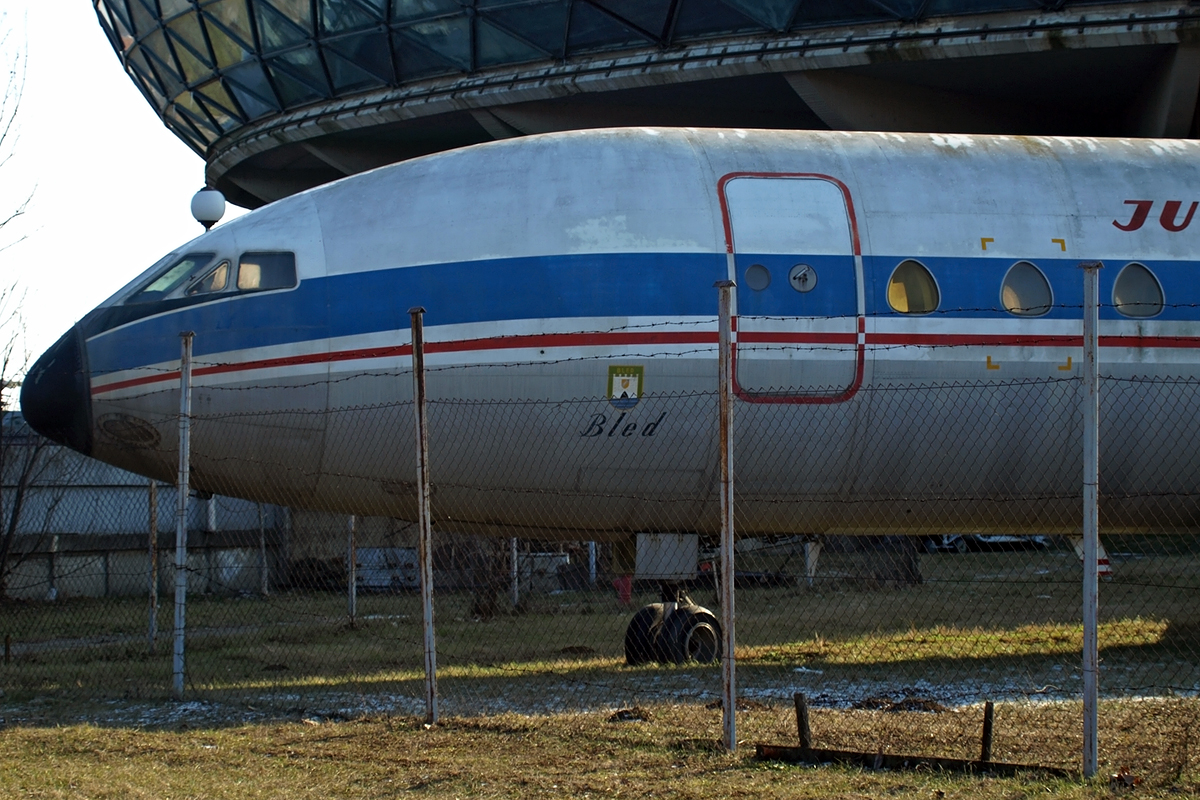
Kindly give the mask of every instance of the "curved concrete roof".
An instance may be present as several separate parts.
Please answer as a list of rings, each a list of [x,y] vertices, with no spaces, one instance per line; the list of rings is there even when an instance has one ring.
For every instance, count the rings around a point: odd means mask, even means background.
[[[1200,86],[1200,9],[1190,2],[1037,0],[92,0],[99,19],[130,76],[170,129],[206,159],[208,180],[235,202],[252,207],[340,177],[413,156],[488,140],[539,132],[616,125],[659,125],[1107,135],[1194,136],[1197,91]]]

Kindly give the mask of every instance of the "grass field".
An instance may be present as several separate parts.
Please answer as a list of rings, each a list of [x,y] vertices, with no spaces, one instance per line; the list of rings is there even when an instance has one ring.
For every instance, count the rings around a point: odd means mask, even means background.
[[[197,727],[186,724],[146,729],[79,724],[8,727],[0,731],[0,794],[6,797],[67,798],[279,798],[508,797],[819,798],[1094,798],[1114,796],[1107,773],[1092,781],[1054,779],[1035,771],[1008,778],[927,771],[877,771],[831,766],[806,767],[756,761],[749,746],[727,755],[713,745],[720,735],[720,711],[697,706],[649,706],[635,709],[631,721],[617,721],[607,712],[531,716],[511,714],[452,719],[429,730],[412,718],[366,718],[334,723],[312,719],[251,725]],[[1129,772],[1135,797],[1199,796],[1200,790],[1192,748],[1181,730],[1157,730],[1153,739],[1142,742],[1164,759],[1154,772]],[[737,715],[744,740],[794,741],[794,723],[786,710],[756,707]],[[1120,728],[1124,717],[1162,711],[1116,703],[1103,709],[1110,727]],[[839,715],[818,711],[812,721],[818,738],[838,724]],[[897,714],[893,727],[917,736],[919,729]]]
[[[739,696],[751,701],[746,730],[786,742],[795,739],[791,694],[799,690],[811,698],[819,747],[976,758],[983,699],[997,700],[996,759],[1077,768],[1081,750],[1079,565],[1070,552],[939,554],[922,559],[923,585],[904,587],[864,585],[855,579],[848,555],[828,554],[816,586],[798,584],[737,590]],[[228,736],[245,723],[242,736],[264,736],[306,715],[346,725],[346,737],[385,729],[406,742],[403,718],[423,708],[420,609],[415,595],[361,595],[355,625],[347,620],[345,597],[335,593],[294,593],[260,598],[190,597],[188,611],[187,697],[211,704],[192,721]],[[436,602],[440,694],[446,714],[489,735],[493,724],[477,715],[530,714],[550,746],[571,750],[570,731],[614,732],[603,720],[614,708],[635,705],[657,709],[648,728],[677,717],[700,731],[690,739],[717,738],[708,704],[721,695],[717,666],[625,667],[621,641],[629,615],[608,591],[527,596],[522,613],[481,621],[471,618],[466,594],[439,595]],[[189,714],[170,714],[170,607],[160,609],[158,646],[152,654],[146,642],[147,606],[139,599],[75,600],[52,604],[17,604],[0,609],[0,634],[12,637],[10,662],[0,666],[0,710],[7,742],[58,725],[86,741],[90,722],[170,748],[194,733],[136,730],[180,724]],[[1100,754],[1108,770],[1126,766],[1158,781],[1190,776],[1195,695],[1200,689],[1200,615],[1195,604],[1199,558],[1190,554],[1150,553],[1118,563],[1116,578],[1101,588],[1102,689],[1105,695]],[[888,713],[878,708],[906,698],[927,703],[931,713]],[[772,770],[734,759],[720,769],[767,775]],[[772,570],[776,554],[759,556],[757,566]],[[715,764],[727,758],[700,751],[693,756]],[[701,590],[695,599],[714,607],[711,590]]]

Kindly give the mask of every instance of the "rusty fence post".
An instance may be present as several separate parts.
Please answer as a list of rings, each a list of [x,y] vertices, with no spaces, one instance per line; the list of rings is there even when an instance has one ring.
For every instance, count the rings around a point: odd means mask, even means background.
[[[177,479],[174,626],[173,653],[173,697],[182,700],[184,692],[186,601],[188,576],[187,559],[187,532],[188,498],[190,482],[190,422],[192,403],[192,356],[194,332],[180,332],[181,344],[179,438],[179,459]]]
[[[720,546],[721,560],[720,592],[722,613],[722,690],[724,746],[731,753],[737,746],[736,723],[735,618],[734,597],[734,510],[732,425],[733,405],[731,359],[732,353],[732,294],[735,284],[727,280],[714,284],[719,291],[719,334],[718,339],[720,476],[721,480],[720,496],[721,534]]]
[[[414,386],[414,406],[416,422],[418,513],[419,542],[418,551],[423,614],[424,644],[424,656],[426,679],[426,722],[432,725],[438,721],[438,710],[436,676],[436,642],[434,629],[432,547],[430,504],[431,495],[428,456],[428,440],[423,332],[423,307],[410,308],[412,339],[412,359]]]
[[[992,758],[994,730],[994,702],[991,700],[986,700],[984,708],[984,715],[981,739],[981,749],[980,762],[985,763],[989,763]]]
[[[1098,325],[1099,293],[1099,271],[1103,266],[1101,262],[1084,262],[1079,265],[1084,272],[1083,340],[1083,460],[1084,464],[1083,485],[1083,650],[1082,654],[1083,682],[1083,773],[1086,778],[1094,777],[1098,769],[1098,559],[1099,403]]]
[[[798,736],[801,748],[806,751],[812,751],[813,743],[807,699],[803,693],[794,693],[793,697],[797,723]]]

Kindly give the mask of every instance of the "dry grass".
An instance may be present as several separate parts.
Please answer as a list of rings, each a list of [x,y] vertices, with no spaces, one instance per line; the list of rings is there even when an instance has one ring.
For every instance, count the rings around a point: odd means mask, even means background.
[[[644,721],[611,722],[607,713],[566,714],[536,717],[511,715],[451,720],[428,731],[412,719],[365,719],[339,723],[299,722],[193,730],[182,726],[167,730],[112,729],[83,725],[7,729],[0,732],[0,792],[6,797],[71,798],[345,798],[349,799],[406,796],[505,798],[509,797],[826,798],[904,797],[947,798],[1111,797],[1106,779],[1091,783],[1055,780],[1035,773],[1009,778],[926,772],[875,772],[826,766],[815,768],[756,762],[748,746],[729,756],[713,746],[720,735],[720,712],[696,706],[647,707]],[[739,731],[746,740],[790,741],[795,733],[789,709],[756,708],[739,714]],[[1179,769],[1136,788],[1136,797],[1195,796],[1200,790],[1193,763],[1184,758]],[[818,739],[853,737],[854,715],[818,713],[813,721]],[[894,715],[898,737],[916,735],[903,718],[920,715]],[[859,744],[874,742],[871,732]],[[1158,747],[1168,753],[1171,742]]]
[[[0,791],[46,796],[226,796],[242,780],[240,796],[390,796],[411,789],[438,796],[550,794],[555,786],[569,796],[621,794],[811,796],[1027,796],[1044,792],[1081,797],[1100,790],[1040,782],[877,774],[771,766],[713,753],[698,743],[718,738],[719,713],[701,707],[720,692],[717,667],[624,667],[620,646],[628,615],[607,592],[531,597],[524,613],[481,622],[471,618],[465,594],[437,598],[439,681],[445,709],[458,716],[506,710],[610,709],[624,702],[653,707],[650,722],[612,725],[604,712],[460,719],[431,732],[398,718],[319,725],[269,723],[246,727],[146,731],[86,709],[91,700],[163,702],[170,687],[169,609],[164,608],[158,654],[146,653],[144,599],[7,606],[0,615],[0,633],[13,633],[15,660],[0,667],[0,762]],[[779,706],[748,711],[739,725],[743,739],[787,743],[796,737],[788,696],[797,689],[818,697],[812,722],[820,747],[976,758],[982,709],[960,703],[1027,691],[1033,697],[1079,697],[1078,563],[1069,552],[942,555],[925,558],[923,586],[865,589],[838,578],[821,584],[738,590],[739,685],[760,689],[753,697]],[[189,604],[188,697],[266,709],[263,718],[297,720],[299,709],[416,710],[422,693],[420,609],[414,596],[361,596],[357,627],[346,625],[344,596],[316,593],[253,598],[194,597]],[[1200,619],[1194,599],[1200,557],[1151,555],[1118,565],[1118,578],[1102,587],[1102,688],[1109,693],[1193,692],[1200,683]],[[1101,711],[1101,758],[1107,772],[1127,766],[1147,780],[1137,791],[1196,791],[1197,700],[1170,698],[1104,701]],[[1076,768],[1082,747],[1081,708],[1077,702],[1002,702],[997,706],[996,759]],[[930,687],[954,686],[959,698],[942,714],[834,710],[868,689],[890,696],[919,695]],[[215,765],[209,743],[228,758],[228,787],[191,763]],[[430,778],[413,778],[415,765],[425,764]],[[832,574],[840,568],[836,554],[824,562]],[[109,719],[104,731],[79,723]]]

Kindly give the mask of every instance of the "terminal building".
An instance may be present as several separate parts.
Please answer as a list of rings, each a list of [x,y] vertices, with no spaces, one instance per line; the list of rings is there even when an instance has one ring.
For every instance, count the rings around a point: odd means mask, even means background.
[[[1200,60],[1200,2],[1088,0],[93,0],[99,20],[127,73],[170,130],[205,158],[207,182],[249,209],[335,179],[415,156],[502,138],[554,131],[613,126],[673,126],[1110,136],[1196,137]]]

